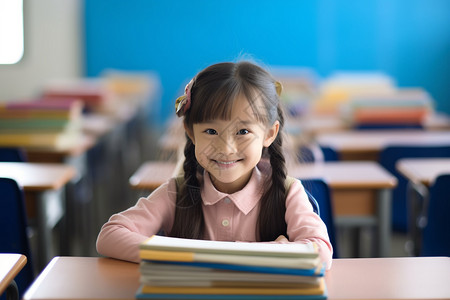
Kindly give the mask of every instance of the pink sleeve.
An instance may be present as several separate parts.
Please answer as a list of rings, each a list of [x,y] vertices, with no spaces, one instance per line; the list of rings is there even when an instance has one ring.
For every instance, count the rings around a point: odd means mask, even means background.
[[[122,212],[112,215],[108,222],[103,225],[97,239],[96,245],[98,253],[102,255],[132,262],[139,262],[139,244],[146,239],[162,230],[166,232],[169,232],[173,223],[176,194],[176,186],[174,180],[170,180],[151,193],[147,198],[140,198],[136,205]]]
[[[319,216],[314,212],[307,195],[302,185],[298,179],[291,186],[286,201],[286,214],[287,232],[290,242],[300,242],[302,243],[315,242],[319,249],[319,254],[321,258],[326,264],[327,269],[331,268],[333,249],[330,242],[326,226]]]

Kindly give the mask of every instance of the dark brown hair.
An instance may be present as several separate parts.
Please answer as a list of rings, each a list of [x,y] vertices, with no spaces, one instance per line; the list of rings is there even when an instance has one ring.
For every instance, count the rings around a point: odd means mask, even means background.
[[[273,241],[280,235],[287,235],[287,226],[285,220],[285,208],[286,192],[285,185],[286,173],[285,160],[282,150],[282,137],[281,132],[284,125],[284,119],[275,85],[275,81],[270,74],[260,67],[250,62],[241,62],[237,63],[219,63],[206,68],[195,77],[191,89],[191,105],[184,117],[184,125],[192,132],[193,124],[200,123],[216,119],[229,120],[234,101],[242,94],[249,102],[258,120],[266,126],[271,126],[277,119],[280,124],[280,132],[272,144],[263,151],[263,156],[267,156],[270,162],[272,174],[266,178],[267,183],[263,186],[267,187],[260,201],[260,209],[256,231],[256,236],[261,241]],[[174,224],[169,236],[202,239],[205,227],[200,191],[199,172],[203,171],[195,156],[195,146],[188,137],[184,152],[185,156],[184,169],[184,183],[179,189],[176,205]],[[253,99],[262,99],[263,107],[258,107]]]

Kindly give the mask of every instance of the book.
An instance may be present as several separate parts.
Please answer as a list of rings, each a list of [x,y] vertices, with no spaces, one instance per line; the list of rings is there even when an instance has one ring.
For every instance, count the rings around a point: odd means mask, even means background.
[[[249,260],[257,259],[260,257],[269,258],[273,257],[296,258],[318,258],[318,250],[314,243],[307,243],[303,244],[297,243],[282,244],[274,243],[251,243],[239,242],[217,241],[189,239],[176,238],[154,235],[140,244],[140,250],[148,250],[171,251],[193,253],[198,253],[226,255],[247,255]],[[195,255],[191,257],[195,259]]]
[[[273,295],[251,294],[180,294],[168,293],[164,294],[160,293],[148,293],[144,286],[141,286],[138,290],[136,294],[136,299],[194,299],[199,300],[203,299],[214,300],[234,300],[238,299],[245,300],[322,300],[327,299],[327,294],[326,287],[324,293],[320,294],[310,295],[283,295],[277,294]]]
[[[81,139],[81,134],[74,132],[58,132],[32,133],[28,132],[18,133],[8,133],[0,132],[0,146],[11,147],[24,147],[47,148],[64,149],[69,148],[75,145]]]
[[[141,250],[140,251],[140,255],[141,259],[148,260],[167,261],[165,260],[184,262],[192,262],[192,261],[209,263],[208,262],[236,264],[254,266],[280,267],[289,268],[301,268],[310,269],[315,267],[319,262],[319,257],[311,258],[270,257],[270,260],[265,257],[260,257],[256,256],[249,259],[247,255],[239,255],[221,254],[221,255],[206,253],[198,253],[175,251],[142,250]]]
[[[57,121],[58,120],[76,120],[80,119],[83,107],[83,103],[79,100],[66,98],[50,99],[41,98],[43,99],[38,99],[0,103],[0,119],[13,121],[14,120],[45,119]]]
[[[146,284],[161,285],[191,285],[195,284],[203,286],[211,286],[221,284],[225,282],[234,282],[238,281],[248,283],[256,283],[277,284],[281,283],[290,285],[295,284],[318,284],[321,273],[317,276],[290,274],[267,272],[258,272],[242,270],[237,271],[220,268],[214,268],[214,264],[208,267],[199,267],[195,265],[177,265],[163,264],[146,262],[142,262],[140,266],[141,278],[141,282]]]
[[[167,264],[173,265],[188,266],[192,266],[200,268],[210,268],[226,270],[251,272],[259,273],[280,274],[290,275],[307,276],[323,276],[324,269],[322,265],[320,264],[308,269],[300,268],[273,267],[243,264],[218,263],[192,262],[165,261],[152,261],[148,260],[147,262],[152,263]]]
[[[326,299],[326,287],[324,278],[320,278],[318,286],[308,287],[286,287],[281,285],[277,287],[268,286],[248,287],[236,285],[229,287],[175,287],[171,286],[163,287],[141,285],[136,294],[136,299],[225,299]]]
[[[29,131],[33,132],[40,131],[55,131],[76,130],[77,128],[81,128],[81,121],[72,121],[64,119],[42,119],[38,118],[10,119],[4,119],[0,117],[0,132],[20,132]]]

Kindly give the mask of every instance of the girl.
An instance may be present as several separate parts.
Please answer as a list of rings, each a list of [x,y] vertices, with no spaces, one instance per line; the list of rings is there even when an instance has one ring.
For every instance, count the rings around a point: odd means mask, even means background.
[[[146,198],[141,198],[134,207],[112,216],[102,228],[97,241],[97,251],[103,255],[135,262],[139,262],[138,245],[150,236],[161,231],[170,236],[187,238],[245,242],[306,243],[316,243],[322,260],[331,268],[332,248],[325,225],[317,214],[315,214],[302,185],[298,179],[286,187],[286,171],[281,132],[284,122],[279,96],[281,86],[265,70],[249,62],[234,63],[220,63],[204,69],[186,86],[185,94],[176,101],[176,115],[183,117],[185,130],[188,138],[185,146],[184,177],[171,179]]]

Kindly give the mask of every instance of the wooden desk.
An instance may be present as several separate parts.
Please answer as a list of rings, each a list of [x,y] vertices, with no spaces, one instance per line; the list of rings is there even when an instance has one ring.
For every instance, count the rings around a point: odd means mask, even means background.
[[[355,130],[329,133],[321,133],[316,136],[316,140],[319,145],[333,148],[338,152],[342,160],[378,160],[378,155],[381,150],[387,146],[392,145],[450,145],[450,131],[436,131],[414,130]]]
[[[76,174],[75,169],[71,166],[60,164],[34,163],[18,163],[0,162],[0,177],[5,177],[15,179],[24,190],[28,216],[37,220],[38,250],[37,264],[39,268],[43,268],[51,258],[51,251],[49,245],[52,245],[52,229],[61,219],[65,212],[64,191],[64,187]]]
[[[422,158],[420,159],[402,159],[397,162],[396,167],[399,172],[411,181],[415,183],[420,183],[426,186],[430,186],[438,176],[442,174],[446,174],[450,173],[450,158]]]
[[[2,295],[17,275],[22,269],[26,265],[27,259],[24,255],[18,254],[0,253],[0,295]]]
[[[291,166],[288,171],[289,175],[301,179],[308,179],[323,178],[331,188],[334,207],[335,220],[337,225],[348,224],[361,226],[378,224],[379,254],[388,257],[390,249],[391,223],[391,195],[390,190],[396,186],[397,182],[396,178],[375,162],[341,162],[306,164]],[[129,181],[132,187],[138,189],[153,190],[173,176],[175,171],[175,163],[169,162],[150,161],[143,164],[131,177]]]
[[[421,235],[424,221],[427,217],[424,208],[427,207],[429,199],[429,188],[438,176],[444,174],[450,174],[450,158],[412,158],[410,159],[401,159],[397,162],[396,167],[399,172],[408,179],[410,184],[407,185],[407,189],[409,213],[409,240],[407,243],[407,247],[411,254],[416,256],[420,255]]]
[[[25,149],[28,161],[30,162],[47,163],[67,163],[68,159],[75,158],[83,154],[94,146],[96,142],[95,136],[85,134],[80,137],[80,139],[73,147],[65,148],[59,148],[61,149],[51,147],[47,148],[43,148],[27,147]]]
[[[422,258],[380,258],[358,259],[334,259],[331,270],[327,271],[325,278],[328,290],[328,299],[369,299],[374,300],[391,299],[450,299],[450,286],[447,281],[450,276],[450,257],[424,257]],[[67,300],[104,299],[135,299],[135,294],[139,286],[140,273],[137,264],[106,258],[84,257],[55,257],[35,281],[24,296],[23,300],[55,299]]]
[[[174,176],[175,171],[176,167],[176,163],[169,161],[148,161],[143,163],[133,175],[129,178],[129,183],[132,188],[151,191],[157,188],[169,179]]]

